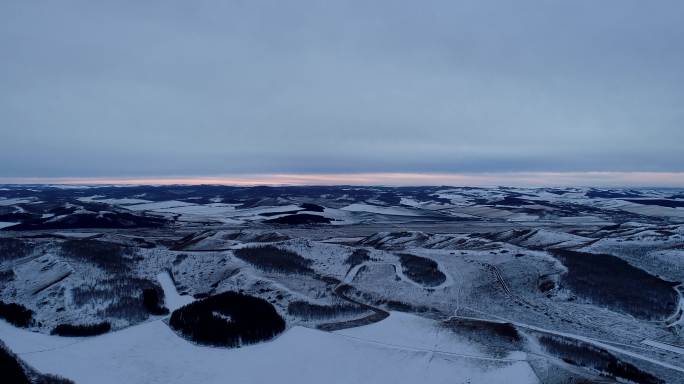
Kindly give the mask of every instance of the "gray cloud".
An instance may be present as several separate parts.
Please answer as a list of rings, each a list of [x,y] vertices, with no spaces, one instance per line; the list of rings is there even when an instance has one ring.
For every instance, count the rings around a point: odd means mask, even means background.
[[[30,2],[16,0],[0,2],[0,176],[119,176],[278,172],[427,172],[576,171],[684,171],[684,112],[684,26],[681,21],[684,4],[679,1],[648,2],[623,0],[558,2],[540,1],[391,1],[369,2],[268,1],[118,2],[60,1]]]

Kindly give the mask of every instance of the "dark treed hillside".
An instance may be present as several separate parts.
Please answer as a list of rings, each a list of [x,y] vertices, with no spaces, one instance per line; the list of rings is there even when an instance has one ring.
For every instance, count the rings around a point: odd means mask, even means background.
[[[170,326],[183,335],[198,343],[216,346],[234,347],[269,340],[284,331],[286,324],[284,320],[270,303],[262,299],[234,292],[225,292],[187,305],[173,312],[170,319]]]

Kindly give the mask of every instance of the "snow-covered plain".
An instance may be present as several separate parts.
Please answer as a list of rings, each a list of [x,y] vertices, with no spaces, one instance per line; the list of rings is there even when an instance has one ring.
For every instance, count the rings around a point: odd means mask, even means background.
[[[180,295],[177,291],[175,286],[168,272],[163,272],[158,274],[157,278],[164,292],[165,305],[171,312],[185,305],[194,301],[193,297],[186,295]]]
[[[643,344],[651,346],[673,352],[682,355],[684,355],[684,348],[679,347],[664,343],[652,340],[645,340],[644,339]]]
[[[108,199],[104,198],[104,199],[99,196],[93,196],[78,198],[79,201],[85,202],[89,202],[104,203],[114,205],[130,205],[139,204],[152,203],[151,201],[142,199],[132,198],[118,198],[120,199],[112,198]]]
[[[295,326],[273,341],[235,349],[214,348],[197,345],[178,336],[159,318],[115,332],[88,338],[72,338],[53,336],[31,332],[0,321],[0,340],[32,366],[42,372],[56,374],[74,380],[79,384],[140,383],[261,383],[272,382],[323,383],[450,383],[459,382],[486,383],[538,383],[537,378],[521,352],[499,359],[484,355],[473,345],[457,337],[434,321],[408,314],[394,312],[381,323],[331,333]],[[156,276],[165,292],[165,303],[172,311],[192,301],[192,297],[179,295],[169,274],[164,272]]]
[[[538,383],[535,374],[526,362],[515,359],[500,361],[479,358],[471,345],[449,345],[436,336],[434,325],[428,321],[411,315],[394,313],[383,322],[338,333],[331,333],[300,327],[293,327],[271,342],[235,349],[227,349],[198,346],[179,337],[162,320],[148,322],[116,332],[90,338],[66,338],[39,334],[16,328],[0,320],[0,338],[23,359],[42,372],[62,375],[80,384],[159,383],[295,383],[489,383]],[[412,331],[407,337],[406,327]]]
[[[10,206],[20,204],[26,204],[34,202],[35,199],[31,198],[0,198],[0,206]]]
[[[0,196],[0,221],[35,225],[35,230],[5,228],[0,234],[9,252],[0,255],[0,290],[2,301],[25,304],[35,315],[30,331],[0,324],[0,338],[42,373],[57,373],[81,383],[102,383],[327,382],[353,383],[452,382],[456,383],[537,382],[528,360],[540,378],[568,382],[568,377],[595,379],[593,368],[564,363],[565,355],[547,351],[537,344],[540,335],[552,335],[607,351],[668,383],[680,383],[684,317],[680,310],[656,311],[658,322],[633,316],[622,307],[608,308],[593,302],[594,297],[567,284],[568,268],[554,255],[560,249],[612,255],[665,281],[684,282],[684,222],[681,216],[684,191],[636,191],[451,188],[387,189],[283,189],[279,195],[262,196],[263,191],[174,187],[171,191],[153,188],[144,193],[102,188],[91,191],[75,191],[68,201],[34,189],[14,189]],[[199,346],[182,338],[168,328],[164,319],[134,306],[140,289],[157,280],[165,292],[165,305],[173,310],[193,301],[193,296],[240,290],[270,302],[289,324],[289,330],[271,342],[232,350]],[[308,258],[313,274],[273,271],[238,257],[235,249],[268,245]],[[516,346],[453,322],[449,331],[430,318],[447,318],[474,321],[497,319],[515,325],[526,344]],[[437,287],[427,286],[405,272],[398,256],[401,252],[432,259],[447,279]],[[101,258],[86,258],[65,252],[65,240],[122,249],[121,269],[113,269]],[[115,332],[91,338],[61,338],[47,335],[58,323],[84,324],[108,320]],[[317,306],[355,306],[355,300],[375,307],[317,317],[289,308],[304,301]],[[332,223],[296,225],[273,223],[272,219],[299,214],[309,214],[332,218]],[[98,228],[86,219],[105,215],[130,228]],[[136,222],[148,217],[163,221],[163,226],[146,228]],[[684,285],[674,286],[679,295],[678,309],[684,308]],[[650,288],[625,282],[630,291]],[[381,318],[392,308],[417,315],[397,313]],[[344,329],[329,333],[314,329]],[[135,314],[125,319],[120,312]]]
[[[1,222],[0,220],[0,229],[8,227],[19,224],[18,222]]]
[[[418,212],[410,209],[399,207],[386,207],[361,203],[356,203],[348,205],[340,209],[352,212],[363,212],[379,214],[387,215],[408,216],[421,216]]]

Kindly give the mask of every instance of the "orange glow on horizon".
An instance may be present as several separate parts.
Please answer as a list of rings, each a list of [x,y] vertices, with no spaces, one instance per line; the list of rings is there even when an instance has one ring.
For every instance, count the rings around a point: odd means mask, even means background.
[[[265,174],[185,177],[100,177],[90,178],[86,177],[42,178],[0,178],[0,183],[9,184],[54,184],[77,185],[222,185],[245,186],[267,186],[290,185],[294,186],[313,185],[354,185],[365,186],[376,185],[399,186],[434,185],[467,186],[539,186],[543,187],[564,186],[598,186],[615,187],[619,186],[632,187],[642,186],[663,187],[684,187],[684,172],[511,172],[507,173],[378,173],[320,174]]]

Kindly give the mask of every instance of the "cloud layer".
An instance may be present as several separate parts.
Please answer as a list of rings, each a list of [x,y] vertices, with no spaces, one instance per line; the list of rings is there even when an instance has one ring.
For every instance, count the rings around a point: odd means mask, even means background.
[[[684,172],[684,50],[684,26],[682,1],[647,2],[626,0],[556,2],[540,1],[296,1],[111,2],[70,1],[39,2],[5,1],[0,4],[0,177],[132,177],[156,175],[339,173],[474,173],[615,171],[624,172]]]

